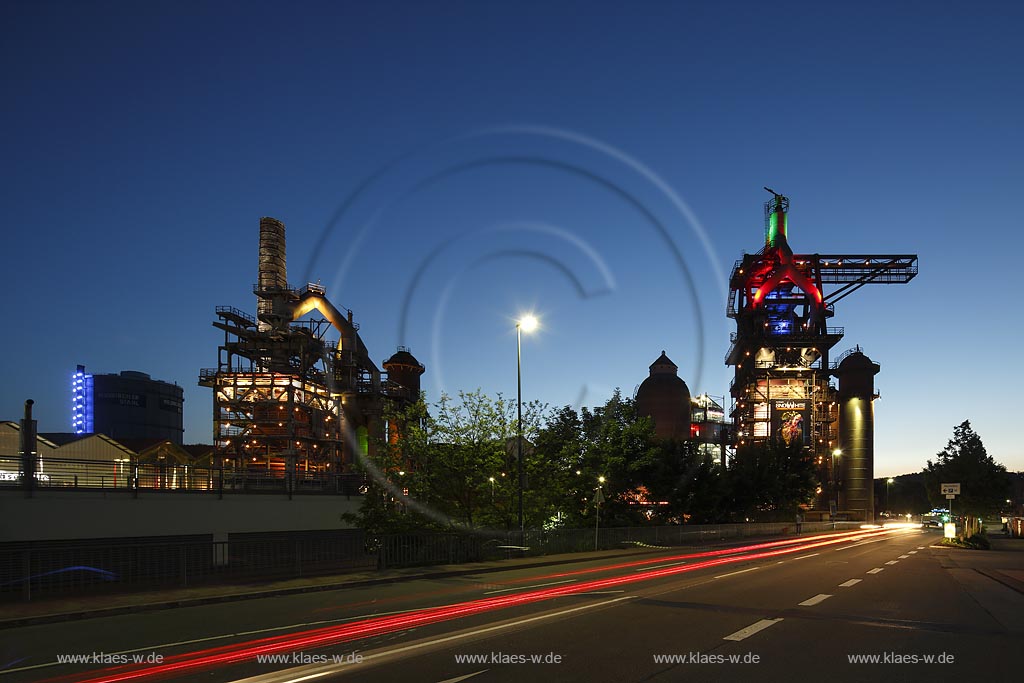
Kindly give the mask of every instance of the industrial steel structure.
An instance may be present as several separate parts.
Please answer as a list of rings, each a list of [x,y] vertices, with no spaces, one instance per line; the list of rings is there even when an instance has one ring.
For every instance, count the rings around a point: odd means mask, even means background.
[[[356,448],[367,454],[376,436],[384,434],[384,401],[411,401],[418,398],[423,367],[403,346],[380,370],[371,359],[349,309],[343,313],[328,300],[325,288],[315,283],[296,288],[287,282],[285,227],[279,220],[265,217],[260,220],[258,281],[252,289],[257,298],[257,317],[228,306],[217,306],[214,326],[224,331],[216,368],[201,369],[199,383],[213,390],[213,428],[217,458],[238,477],[277,475],[289,482],[289,490],[322,485],[331,475],[346,472],[356,459]],[[332,327],[338,333],[337,341],[326,337]],[[315,311],[324,318],[308,318]]]
[[[852,518],[873,519],[872,473],[873,469],[873,376],[879,369],[858,348],[829,364],[830,351],[844,336],[844,328],[827,325],[834,314],[834,304],[866,284],[897,284],[910,282],[918,272],[917,255],[795,254],[788,243],[788,198],[769,190],[775,196],[765,204],[765,247],[737,261],[731,273],[727,315],[737,321],[725,363],[736,367],[730,390],[733,401],[731,412],[736,426],[737,457],[743,458],[744,447],[773,438],[804,445],[819,466],[822,488],[817,507]],[[841,380],[838,391],[829,380],[834,374]],[[826,294],[826,285],[839,286]]]

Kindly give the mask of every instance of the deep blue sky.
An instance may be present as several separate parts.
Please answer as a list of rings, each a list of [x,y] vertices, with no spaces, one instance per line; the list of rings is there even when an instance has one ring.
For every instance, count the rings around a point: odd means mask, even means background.
[[[3,375],[0,419],[18,419],[24,398],[35,398],[41,431],[69,429],[68,377],[79,362],[95,373],[137,369],[185,386],[186,441],[210,441],[211,396],[195,384],[199,368],[216,365],[215,304],[254,311],[258,217],[272,215],[288,224],[290,281],[322,280],[334,302],[351,308],[378,363],[405,343],[428,368],[424,386],[433,401],[441,390],[515,391],[515,315],[533,307],[545,329],[524,341],[524,394],[555,405],[603,403],[615,386],[630,395],[662,348],[676,361],[694,393],[725,394],[731,374],[721,361],[728,345],[724,274],[741,252],[761,247],[763,184],[791,196],[790,241],[798,253],[919,253],[922,273],[910,285],[865,288],[840,303],[834,323],[848,332],[837,353],[857,343],[878,363],[876,475],[916,471],[946,443],[955,424],[969,418],[995,458],[1014,470],[1024,469],[1018,419],[1021,223],[1024,98],[1019,41],[1024,11],[1019,3],[568,3],[5,2],[0,7],[5,104],[0,110],[0,165],[7,303],[0,345]]]

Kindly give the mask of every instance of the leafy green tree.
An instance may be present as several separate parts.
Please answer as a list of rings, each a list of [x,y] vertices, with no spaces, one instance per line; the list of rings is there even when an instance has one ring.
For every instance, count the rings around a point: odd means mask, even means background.
[[[477,390],[472,392],[460,392],[456,400],[444,393],[436,404],[428,406],[423,398],[405,407],[389,406],[383,417],[389,432],[375,438],[374,456],[367,466],[373,481],[360,514],[355,521],[366,528],[381,530],[480,528],[516,528],[518,521],[518,502],[516,485],[517,447],[517,406],[500,395],[493,399]],[[523,405],[524,466],[529,468],[529,440],[536,435],[546,410],[538,401]]]
[[[555,413],[537,436],[538,476],[543,477],[543,487],[535,486],[531,491],[536,501],[544,501],[547,507],[538,520],[551,525],[556,518],[561,526],[584,527],[594,523],[596,490],[600,484],[604,498],[601,510],[602,525],[622,525],[648,523],[643,506],[636,504],[648,498],[643,475],[657,459],[658,447],[650,420],[637,415],[634,401],[624,398],[618,389],[604,405],[592,409],[584,407],[579,412],[567,406]]]
[[[725,479],[721,470],[707,453],[702,453],[697,442],[686,440],[670,440],[661,442],[657,451],[647,463],[640,477],[654,500],[669,502],[668,506],[656,509],[652,521],[658,523],[676,523],[683,522],[699,524],[718,523],[728,518],[729,512],[726,506]]]
[[[942,483],[961,483],[961,493],[954,501],[954,513],[969,514],[984,518],[997,515],[1004,504],[1011,484],[1005,467],[997,463],[988,453],[980,437],[972,428],[969,421],[965,421],[954,428],[953,436],[942,451],[938,453],[935,461],[929,460],[923,472],[929,498],[936,507],[945,507],[948,502],[939,490]]]
[[[811,455],[798,443],[787,445],[780,438],[766,441],[750,444],[737,454],[734,464],[728,472],[726,487],[729,499],[728,506],[738,522],[746,518],[752,519],[790,521],[800,505],[810,502],[814,494],[816,486],[816,472]]]

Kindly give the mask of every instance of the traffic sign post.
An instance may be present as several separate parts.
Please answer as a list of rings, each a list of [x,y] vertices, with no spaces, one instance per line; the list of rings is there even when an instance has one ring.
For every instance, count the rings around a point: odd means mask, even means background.
[[[950,525],[946,525],[944,535],[947,539],[955,537],[955,522],[952,516],[952,502],[955,497],[961,493],[961,487],[960,483],[940,483],[940,492],[945,495],[946,499],[949,501],[948,506],[948,511],[951,525],[953,526],[953,532],[950,536]]]

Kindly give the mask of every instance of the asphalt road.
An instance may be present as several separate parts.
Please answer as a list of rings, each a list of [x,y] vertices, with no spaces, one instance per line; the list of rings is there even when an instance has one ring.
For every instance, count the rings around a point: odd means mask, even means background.
[[[1024,670],[1020,645],[1024,640],[1024,595],[965,565],[963,551],[932,548],[937,532],[903,530],[824,545],[825,539],[709,555],[681,549],[649,555],[349,589],[27,627],[3,635],[0,683],[47,680],[155,680],[284,682],[343,680],[360,681],[474,681],[788,681],[797,677],[827,675],[827,680],[973,681],[1018,679]],[[93,656],[87,664],[57,664],[63,655]],[[121,659],[139,657],[162,662],[118,668]],[[852,663],[854,657],[877,658],[877,663]],[[276,662],[257,661],[257,655],[276,657]]]

